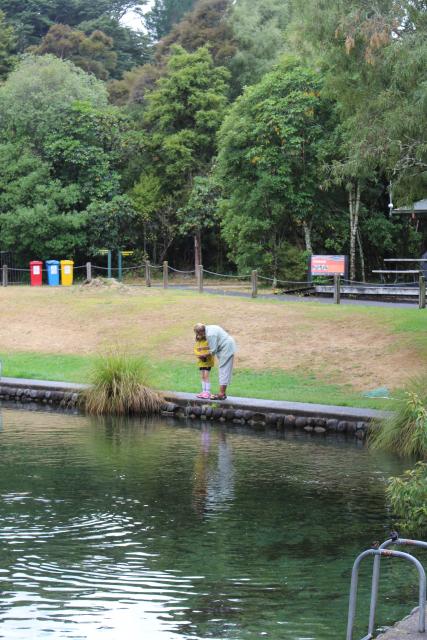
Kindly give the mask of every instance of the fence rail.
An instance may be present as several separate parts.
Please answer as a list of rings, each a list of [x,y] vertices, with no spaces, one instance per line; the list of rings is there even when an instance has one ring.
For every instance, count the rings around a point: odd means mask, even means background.
[[[313,292],[331,295],[334,304],[340,304],[342,295],[388,295],[418,295],[419,308],[426,308],[426,280],[423,274],[419,274],[418,282],[404,283],[364,282],[345,279],[338,275],[320,277],[310,280],[283,280],[276,277],[270,277],[262,274],[256,269],[244,274],[225,274],[206,269],[200,264],[197,269],[184,270],[173,268],[166,260],[160,265],[153,264],[148,260],[140,264],[123,267],[102,266],[88,262],[73,267],[77,278],[90,282],[96,277],[117,278],[121,281],[125,275],[145,281],[145,286],[149,287],[160,284],[165,289],[174,286],[195,288],[200,293],[214,288],[247,289],[253,298],[258,297],[267,288],[272,289],[274,293],[300,293]],[[13,267],[3,264],[0,269],[0,283],[2,287],[14,285],[29,285],[31,278],[30,269]],[[42,269],[43,274],[47,273],[47,269]],[[127,282],[131,285],[139,283]]]

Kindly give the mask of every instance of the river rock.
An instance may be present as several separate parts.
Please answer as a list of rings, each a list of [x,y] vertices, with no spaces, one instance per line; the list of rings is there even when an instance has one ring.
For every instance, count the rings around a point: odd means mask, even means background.
[[[326,433],[326,429],[324,427],[320,426],[316,426],[315,425],[314,430],[317,434],[322,434]]]
[[[328,419],[326,422],[326,428],[330,431],[337,431],[338,421],[337,419]]]

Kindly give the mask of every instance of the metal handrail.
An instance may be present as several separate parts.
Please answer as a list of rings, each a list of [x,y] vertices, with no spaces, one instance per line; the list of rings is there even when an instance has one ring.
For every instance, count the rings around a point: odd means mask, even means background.
[[[371,594],[370,613],[369,620],[368,635],[373,636],[375,624],[375,616],[378,594],[378,589],[380,569],[380,564],[381,556],[376,556],[374,559],[373,568]],[[401,538],[399,538],[397,532],[391,532],[392,537],[383,542],[378,548],[380,550],[387,548],[392,545],[397,545],[416,546],[427,549],[427,542],[416,540]]]
[[[362,560],[366,557],[371,555],[378,557],[398,557],[405,559],[414,564],[418,571],[419,577],[419,611],[418,632],[425,632],[425,616],[426,594],[426,575],[423,566],[415,557],[408,553],[398,551],[394,551],[383,548],[384,549],[370,549],[363,552],[357,557],[354,563],[352,571],[350,592],[348,618],[347,631],[346,640],[353,640],[353,631],[356,608],[358,579],[359,567]],[[370,631],[367,635],[360,640],[372,640],[373,636]]]

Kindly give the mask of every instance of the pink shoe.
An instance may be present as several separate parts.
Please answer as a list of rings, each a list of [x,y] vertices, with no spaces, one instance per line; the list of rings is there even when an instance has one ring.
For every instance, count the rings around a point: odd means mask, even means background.
[[[206,399],[210,399],[211,397],[210,393],[204,392],[203,392],[196,395],[197,398]]]

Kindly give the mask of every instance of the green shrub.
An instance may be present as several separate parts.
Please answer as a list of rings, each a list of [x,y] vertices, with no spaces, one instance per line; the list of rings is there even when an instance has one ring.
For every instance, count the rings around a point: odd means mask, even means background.
[[[427,383],[425,379],[420,378],[412,381],[402,400],[398,401],[395,410],[391,416],[379,424],[375,424],[369,435],[369,444],[371,448],[396,453],[403,456],[414,456],[420,459],[427,459]]]
[[[399,519],[397,526],[403,530],[406,534],[416,535],[421,537],[427,535],[427,464],[423,462],[418,462],[414,469],[406,471],[402,477],[395,477],[391,478],[387,487],[386,493],[391,505],[393,511]]]
[[[117,353],[97,358],[91,377],[91,387],[84,394],[83,400],[86,411],[93,415],[124,415],[137,414],[149,415],[161,412],[162,400],[159,394],[146,385],[146,373],[143,361],[139,358]]]

